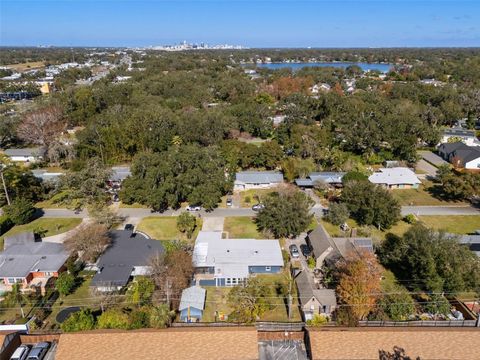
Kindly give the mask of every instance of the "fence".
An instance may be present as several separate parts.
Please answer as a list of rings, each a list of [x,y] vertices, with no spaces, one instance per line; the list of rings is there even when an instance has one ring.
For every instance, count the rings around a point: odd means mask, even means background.
[[[437,320],[439,321],[431,320],[420,320],[418,321],[360,321],[358,326],[363,327],[478,327],[477,320]]]

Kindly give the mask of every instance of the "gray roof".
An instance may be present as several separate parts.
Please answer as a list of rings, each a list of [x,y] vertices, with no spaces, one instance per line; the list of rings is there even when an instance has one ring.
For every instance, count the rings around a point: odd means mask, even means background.
[[[324,227],[320,224],[312,231],[308,235],[308,239],[312,248],[313,252],[316,257],[320,257],[329,247],[333,248],[333,244],[331,243],[331,239]]]
[[[469,130],[461,128],[448,128],[450,129],[445,129],[443,133],[445,137],[446,136],[452,136],[467,137],[471,137],[475,138],[476,136],[475,131],[473,130]]]
[[[480,157],[480,148],[476,147],[468,147],[468,149],[458,149],[456,150],[451,154],[453,157],[461,159],[464,164],[465,164]]]
[[[342,178],[347,173],[343,172],[313,172],[308,175],[308,177],[304,179],[299,178],[295,180],[296,184],[299,186],[313,186],[316,181],[322,181],[328,184],[337,184],[342,183]]]
[[[420,184],[421,182],[418,178],[413,171],[408,168],[402,167],[396,167],[394,168],[380,168],[378,172],[376,172],[369,176],[368,180],[375,184],[398,185],[407,184],[411,185],[416,184]]]
[[[316,298],[319,303],[323,305],[330,306],[336,306],[336,295],[335,290],[331,289],[318,289],[314,288],[305,269],[296,276],[295,280],[297,285],[298,293],[298,297],[300,302],[302,306],[312,299],[312,298]]]
[[[44,242],[35,242],[26,244],[19,243],[8,246],[4,252],[0,254],[0,277],[17,277],[21,278],[25,277],[31,272],[57,272],[65,263],[69,256],[68,252],[65,251],[63,244]]]
[[[236,182],[239,182],[249,184],[262,184],[279,183],[283,182],[283,173],[276,171],[243,171],[236,173]]]
[[[26,156],[24,157],[33,156],[44,156],[45,152],[45,149],[40,147],[36,147],[34,148],[20,148],[16,149],[12,148],[8,149],[5,149],[4,153],[8,156]]]
[[[60,177],[64,175],[64,173],[58,172],[52,173],[54,172],[48,172],[47,170],[43,169],[35,169],[31,171],[33,175],[33,176],[43,181],[56,182],[60,181]]]
[[[194,308],[196,309],[203,310],[205,305],[206,290],[198,286],[192,286],[182,291],[181,299],[179,307],[179,311],[190,308]]]
[[[480,235],[464,235],[459,238],[459,242],[464,245],[467,245],[471,251],[473,251],[476,255],[480,257]]]
[[[25,245],[30,244],[35,242],[35,236],[32,230],[28,232],[24,232],[9,236],[5,236],[4,241],[4,247],[5,249],[13,245]]]
[[[109,233],[113,241],[97,262],[98,271],[91,281],[91,286],[123,286],[127,284],[134,268],[141,266],[148,266],[150,258],[155,255],[163,252],[163,247],[160,241],[148,239],[142,235],[138,233],[133,237],[131,237],[132,232],[123,230],[114,230]]]
[[[453,152],[456,150],[463,149],[469,149],[469,146],[462,142],[455,142],[453,143],[443,143],[438,147],[439,151],[440,151],[448,155],[448,156]]]
[[[129,166],[119,166],[117,167],[113,167],[111,168],[112,172],[112,174],[110,178],[111,181],[118,181],[120,182],[124,180],[131,175],[131,171]]]

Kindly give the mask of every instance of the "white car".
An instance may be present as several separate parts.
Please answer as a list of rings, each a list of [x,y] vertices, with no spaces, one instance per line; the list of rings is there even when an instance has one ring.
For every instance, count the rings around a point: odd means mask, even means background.
[[[11,355],[10,360],[24,360],[27,358],[30,348],[28,345],[20,345],[14,352],[12,356]]]
[[[188,205],[186,208],[186,210],[190,212],[195,211],[200,211],[201,209],[201,207],[200,206],[192,205]]]

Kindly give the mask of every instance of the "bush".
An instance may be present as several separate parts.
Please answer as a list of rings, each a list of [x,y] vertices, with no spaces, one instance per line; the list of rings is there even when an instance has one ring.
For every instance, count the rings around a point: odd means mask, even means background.
[[[3,215],[4,216],[0,216],[0,235],[2,235],[11,229],[14,225],[14,224],[10,218],[9,216]]]
[[[314,269],[316,265],[316,262],[314,258],[313,257],[309,257],[307,260],[307,264],[310,269]]]
[[[346,204],[340,203],[332,203],[329,208],[329,210],[326,216],[325,215],[326,220],[335,225],[340,225],[346,222],[348,219],[350,215]]]
[[[129,329],[130,320],[128,315],[122,311],[118,309],[109,309],[102,313],[98,318],[97,328],[102,329]]]
[[[83,331],[92,330],[95,326],[95,319],[93,315],[90,310],[91,309],[87,309],[71,314],[66,321],[61,324],[61,328],[64,332],[68,332]]]
[[[21,225],[30,222],[33,218],[35,212],[35,208],[31,202],[26,199],[20,198],[14,201],[11,205],[6,206],[3,208],[5,215],[7,215],[15,225]]]
[[[73,288],[75,284],[75,279],[73,275],[66,272],[64,272],[60,274],[55,283],[55,286],[58,291],[61,295],[68,295],[71,291]]]
[[[250,196],[246,196],[244,200],[246,204],[247,202],[247,204],[251,203],[251,197]]]
[[[406,214],[408,215],[404,216],[403,221],[409,224],[413,224],[417,222],[417,219],[415,215],[413,214]]]
[[[329,319],[326,315],[322,314],[315,314],[312,320],[307,320],[307,325],[312,326],[320,326],[324,325],[328,323]]]

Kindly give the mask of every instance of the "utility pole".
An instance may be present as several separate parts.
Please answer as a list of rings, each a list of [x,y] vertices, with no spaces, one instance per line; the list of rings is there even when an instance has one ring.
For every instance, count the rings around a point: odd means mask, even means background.
[[[167,276],[166,281],[166,291],[167,303],[170,308],[170,294],[169,281]]]
[[[8,193],[5,181],[3,172],[6,167],[4,164],[1,164],[0,169],[0,176],[2,180],[4,190],[8,206],[9,205],[11,205],[10,199]]]

